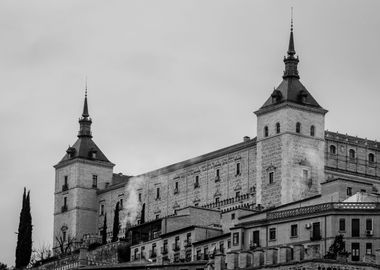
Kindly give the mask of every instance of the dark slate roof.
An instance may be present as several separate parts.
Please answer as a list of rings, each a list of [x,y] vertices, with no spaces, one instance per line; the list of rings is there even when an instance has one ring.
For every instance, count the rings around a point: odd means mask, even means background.
[[[280,84],[273,92],[272,94],[260,109],[265,108],[274,105],[285,102],[289,102],[301,105],[314,107],[323,109],[322,108],[308,91],[304,85],[296,78],[285,78]],[[277,100],[272,97],[278,97]],[[304,99],[301,98],[304,96]]]
[[[91,160],[96,160],[111,163],[100,149],[94,142],[90,137],[79,137],[75,143],[72,147],[69,147],[69,149],[75,149],[75,151],[73,151],[73,155],[71,158],[67,152],[64,157],[62,159],[58,164],[75,158],[81,158]],[[91,152],[96,152],[96,158],[92,158],[91,156]]]

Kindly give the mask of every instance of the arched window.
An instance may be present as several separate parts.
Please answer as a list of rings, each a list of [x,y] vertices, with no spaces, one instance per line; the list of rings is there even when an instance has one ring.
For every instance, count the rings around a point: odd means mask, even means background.
[[[269,133],[268,128],[268,126],[265,126],[264,129],[264,137],[268,137]]]
[[[302,123],[298,122],[296,124],[296,133],[300,133],[301,129],[301,124]]]
[[[330,154],[336,154],[336,147],[334,145],[330,145],[330,149],[329,150]]]
[[[315,136],[315,127],[313,124],[310,128],[310,136]]]
[[[279,134],[280,132],[280,123],[277,122],[276,125],[276,133]]]
[[[351,159],[355,159],[355,150],[351,149],[349,151],[349,158]]]
[[[368,158],[369,163],[374,163],[375,162],[375,158],[373,153],[369,153]]]

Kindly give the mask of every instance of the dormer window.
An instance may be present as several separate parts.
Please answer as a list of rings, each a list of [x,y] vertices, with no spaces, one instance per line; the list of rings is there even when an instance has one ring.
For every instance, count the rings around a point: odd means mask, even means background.
[[[265,126],[264,129],[264,137],[268,137],[269,133],[268,126]]]
[[[97,151],[93,149],[92,148],[89,152],[89,157],[92,159],[96,159],[97,157]]]
[[[315,134],[315,127],[313,124],[310,128],[310,136],[313,136],[314,138]]]
[[[280,132],[280,123],[277,122],[276,125],[276,133],[279,134]]]
[[[73,147],[69,147],[66,152],[67,152],[67,153],[69,157],[70,158],[74,158],[75,157],[76,149]]]
[[[296,124],[296,133],[300,133],[301,131],[301,124],[302,123],[298,122]]]

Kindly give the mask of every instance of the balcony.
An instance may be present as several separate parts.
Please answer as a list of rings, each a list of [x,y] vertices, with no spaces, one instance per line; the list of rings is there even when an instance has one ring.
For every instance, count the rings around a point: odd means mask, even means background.
[[[313,234],[310,238],[311,241],[318,241],[322,239],[322,238],[321,234]]]
[[[221,181],[221,180],[219,176],[216,176],[214,180],[216,182],[214,183],[219,182]]]
[[[152,258],[156,258],[157,256],[157,252],[154,250],[150,250],[149,253],[149,257]]]
[[[184,247],[187,248],[191,247],[192,245],[192,243],[191,239],[188,239],[184,241]]]
[[[63,184],[65,185],[62,185],[62,192],[65,191],[69,190],[68,189],[68,185],[67,184]]]
[[[195,182],[194,185],[194,189],[201,187],[200,186],[199,182]]]
[[[260,244],[256,242],[251,241],[250,244],[250,250],[255,250],[255,249],[260,247]]]
[[[178,243],[173,243],[172,248],[173,251],[175,252],[180,250],[180,247]]]
[[[68,210],[67,205],[63,205],[61,208],[61,212],[63,213],[67,211]]]
[[[161,246],[161,254],[163,255],[168,254],[168,250],[167,246],[163,246],[162,248]]]
[[[179,192],[178,188],[175,188],[173,192],[174,194],[178,194]]]

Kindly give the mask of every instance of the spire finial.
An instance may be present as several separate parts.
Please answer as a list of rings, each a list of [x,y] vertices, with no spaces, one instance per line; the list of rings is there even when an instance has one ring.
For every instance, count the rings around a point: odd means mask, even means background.
[[[89,117],[88,109],[87,98],[87,77],[86,75],[85,84],[85,97],[83,110],[82,117]]]
[[[293,32],[293,7],[291,7],[291,32]]]

